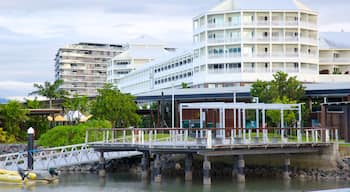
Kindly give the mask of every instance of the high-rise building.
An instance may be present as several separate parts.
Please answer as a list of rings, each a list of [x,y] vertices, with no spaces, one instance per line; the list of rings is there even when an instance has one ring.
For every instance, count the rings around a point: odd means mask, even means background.
[[[147,93],[152,91],[168,89],[172,87],[181,87],[183,83],[194,88],[209,88],[234,87],[248,85],[259,80],[269,81],[273,79],[273,74],[279,71],[285,72],[306,84],[311,83],[350,82],[350,45],[347,41],[350,37],[350,33],[341,32],[337,33],[318,33],[318,13],[309,8],[298,0],[224,0],[213,8],[193,18],[193,47],[185,52],[179,52],[173,55],[160,58],[120,79],[120,89],[124,92],[135,94]]]
[[[64,81],[63,85],[60,88],[67,91],[72,95],[76,94],[80,95],[95,96],[97,93],[97,89],[102,87],[107,79],[106,70],[107,72],[107,64],[110,60],[110,59],[123,52],[127,48],[123,45],[108,44],[92,43],[80,43],[74,44],[59,49],[56,55],[55,60],[55,78],[56,80],[60,79]]]

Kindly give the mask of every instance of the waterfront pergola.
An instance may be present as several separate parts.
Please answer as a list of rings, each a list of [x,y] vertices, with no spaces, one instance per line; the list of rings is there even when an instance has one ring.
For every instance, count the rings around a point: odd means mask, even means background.
[[[261,117],[262,124],[261,128],[266,128],[266,111],[271,110],[280,110],[280,128],[284,128],[284,111],[298,111],[297,127],[300,128],[301,124],[302,117],[301,112],[301,104],[276,104],[254,103],[235,103],[213,102],[202,102],[200,103],[183,103],[179,105],[180,119],[180,128],[183,128],[183,110],[189,109],[194,110],[199,110],[199,114],[200,128],[204,128],[203,123],[204,118],[203,113],[204,115],[204,110],[212,109],[213,110],[219,110],[219,127],[215,128],[226,128],[225,123],[226,122],[225,117],[225,110],[233,110],[233,129],[243,129],[247,128],[246,123],[246,110],[255,110],[257,111],[255,119],[256,124],[256,128],[260,128],[259,125],[259,120]],[[224,132],[222,132],[222,136],[225,137]]]

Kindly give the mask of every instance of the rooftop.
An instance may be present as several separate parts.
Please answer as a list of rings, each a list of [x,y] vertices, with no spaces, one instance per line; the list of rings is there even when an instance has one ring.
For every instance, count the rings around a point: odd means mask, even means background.
[[[350,49],[350,32],[321,32],[319,33],[320,39],[320,49]]]
[[[212,8],[208,11],[211,12],[231,11],[238,10],[297,10],[314,11],[305,5],[299,0],[246,0],[223,0],[223,1]]]

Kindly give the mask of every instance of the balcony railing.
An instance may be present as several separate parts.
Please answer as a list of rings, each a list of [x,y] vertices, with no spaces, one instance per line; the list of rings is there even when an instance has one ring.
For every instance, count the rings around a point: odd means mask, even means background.
[[[270,38],[267,36],[259,36],[255,39],[257,39],[257,41],[270,41]]]
[[[240,42],[241,40],[242,39],[238,37],[236,38],[227,38],[226,41],[227,43],[234,42]]]
[[[208,43],[224,43],[225,41],[225,39],[223,38],[216,38],[214,39],[208,39]]]
[[[239,27],[240,26],[240,22],[226,22],[225,25],[227,27]]]
[[[233,58],[237,58],[241,57],[241,54],[239,53],[228,53],[227,52],[226,57]]]
[[[286,67],[285,72],[290,73],[298,73],[299,71],[299,69],[294,67]]]
[[[317,39],[313,38],[303,37],[301,37],[301,41],[307,43],[317,44],[318,43]]]
[[[313,22],[305,21],[301,21],[300,23],[302,27],[315,28],[317,28],[317,23]]]
[[[287,20],[285,23],[286,26],[291,26],[298,25],[298,21],[292,20]]]
[[[298,41],[298,37],[292,36],[286,36],[285,39],[285,41]]]
[[[285,23],[283,20],[272,20],[272,26],[283,26]]]
[[[282,36],[272,36],[271,39],[273,41],[284,41],[284,37]]]
[[[211,68],[213,69],[208,69],[208,72],[211,73],[239,73],[241,72],[241,68],[215,68],[217,69]]]
[[[284,68],[282,67],[272,67],[272,72],[275,73],[280,71],[284,71]]]
[[[224,27],[224,24],[218,23],[208,23],[207,27],[208,25],[208,28],[220,28]]]
[[[243,21],[243,25],[255,25],[255,21]]]
[[[251,67],[244,67],[243,70],[243,72],[251,73],[255,73],[256,72],[255,68]]]
[[[221,58],[225,57],[225,54],[210,54],[209,53],[208,58],[212,59]]]
[[[257,20],[257,22],[256,22],[258,26],[265,26],[270,25],[270,22],[265,20]]]
[[[269,73],[270,72],[270,68],[261,67],[257,67],[256,69],[256,73],[257,72]]]

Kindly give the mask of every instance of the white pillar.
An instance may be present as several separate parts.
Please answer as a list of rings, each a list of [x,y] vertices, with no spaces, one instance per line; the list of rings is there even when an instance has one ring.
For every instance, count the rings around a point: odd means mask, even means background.
[[[180,119],[180,128],[183,128],[182,117],[182,104],[180,104],[179,107],[179,111],[180,115],[179,113]]]
[[[302,110],[301,112],[302,108],[302,106],[300,103],[298,107],[298,111],[299,119],[298,117],[299,122],[297,126],[297,128],[301,128],[302,122]]]
[[[246,120],[245,109],[242,109],[242,117],[243,125],[242,130],[243,128],[243,140],[245,144],[246,141]]]
[[[226,125],[225,124],[225,108],[223,108],[222,115],[222,128],[224,128],[224,130],[222,130],[222,137],[225,138],[225,129]]]
[[[236,109],[235,107],[233,110],[233,119],[234,117],[233,122],[233,130],[234,128],[233,132],[233,136],[236,137],[236,133],[237,123],[236,116],[237,118]]]
[[[172,127],[173,129],[175,124],[174,123],[175,119],[174,114],[175,109],[174,111],[175,106],[173,105],[175,105],[174,102],[175,104],[174,99],[174,86],[172,86]]]
[[[239,108],[238,111],[238,134],[240,138],[242,135],[242,131],[241,120],[242,122],[241,115],[241,108]]]

